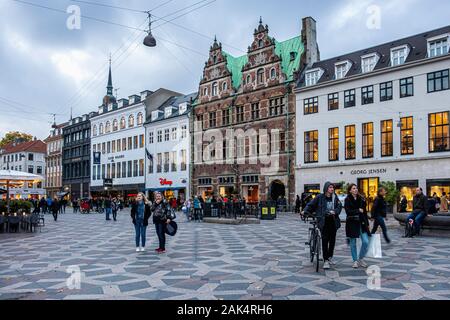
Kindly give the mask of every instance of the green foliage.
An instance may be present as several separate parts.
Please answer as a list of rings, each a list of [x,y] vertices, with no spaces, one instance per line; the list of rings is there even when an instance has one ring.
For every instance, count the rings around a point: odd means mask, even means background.
[[[32,208],[32,204],[30,201],[26,200],[11,200],[10,203],[10,212],[15,213],[13,212],[17,212],[20,210],[27,212],[25,213],[30,213]],[[7,212],[7,204],[6,200],[0,200],[0,213]]]
[[[384,181],[380,183],[380,187],[382,187],[385,189],[387,193],[385,199],[386,201],[389,205],[394,206],[397,202],[399,198],[400,194],[399,190],[397,188],[395,183],[391,181]]]
[[[28,135],[30,134],[23,133],[16,131],[12,132],[8,132],[0,141],[0,148],[1,148],[12,142],[16,140],[20,140],[23,142],[25,142],[32,141],[33,137],[34,136]]]

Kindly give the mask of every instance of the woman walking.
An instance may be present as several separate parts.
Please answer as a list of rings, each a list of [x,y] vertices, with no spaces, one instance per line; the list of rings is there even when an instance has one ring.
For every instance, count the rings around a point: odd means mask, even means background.
[[[385,241],[389,244],[391,241],[387,233],[387,228],[385,223],[385,219],[387,215],[387,206],[386,202],[384,198],[386,195],[386,190],[382,187],[378,189],[377,197],[374,202],[371,212],[371,216],[374,220],[374,223],[371,234],[375,234],[380,226],[381,227]]]
[[[168,218],[169,216],[169,211],[170,209],[168,204],[164,201],[161,193],[157,192],[155,194],[155,201],[151,207],[151,214],[153,214],[153,220],[159,241],[159,247],[155,250],[157,254],[162,254],[166,252],[165,246],[166,242],[165,231],[166,233],[166,225],[172,221]]]
[[[353,262],[353,268],[363,267],[364,268],[368,267],[367,263],[363,260],[367,254],[369,242],[369,236],[371,236],[369,229],[369,223],[366,210],[366,203],[359,193],[356,184],[351,184],[348,188],[347,193],[348,195],[345,200],[345,205],[344,205],[347,216],[346,225],[346,235],[350,240],[350,245]],[[361,238],[361,247],[358,258],[357,245],[357,239]]]
[[[139,193],[136,198],[136,201],[133,203],[131,211],[131,216],[133,223],[135,227],[136,235],[135,239],[136,245],[136,252],[144,252],[146,243],[146,230],[148,226],[148,221],[151,215],[150,206],[149,202],[143,193]]]
[[[119,209],[119,205],[118,201],[116,197],[114,197],[111,204],[111,208],[114,222],[115,221],[117,221],[117,213]]]
[[[51,203],[50,209],[54,218],[55,223],[56,222],[58,217],[59,209],[60,211],[59,203],[56,197],[55,197],[53,201]]]

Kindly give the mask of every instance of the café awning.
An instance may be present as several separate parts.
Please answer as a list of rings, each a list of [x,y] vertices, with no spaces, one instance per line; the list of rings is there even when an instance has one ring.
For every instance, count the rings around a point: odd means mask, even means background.
[[[45,179],[42,176],[29,173],[11,170],[0,170],[0,181],[41,181]]]

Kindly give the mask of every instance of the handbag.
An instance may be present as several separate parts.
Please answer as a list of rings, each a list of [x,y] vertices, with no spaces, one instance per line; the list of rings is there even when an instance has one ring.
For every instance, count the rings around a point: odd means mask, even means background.
[[[165,233],[171,236],[175,236],[177,232],[178,227],[176,223],[177,222],[171,221],[171,223],[167,224],[166,223]]]
[[[370,237],[368,251],[366,255],[366,257],[371,258],[381,259],[382,257],[381,237],[380,234],[374,234]]]

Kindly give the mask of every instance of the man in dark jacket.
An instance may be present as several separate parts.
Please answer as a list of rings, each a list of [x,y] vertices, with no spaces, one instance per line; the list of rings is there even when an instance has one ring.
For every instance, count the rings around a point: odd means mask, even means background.
[[[418,234],[422,223],[426,216],[426,206],[427,200],[423,192],[422,188],[416,188],[416,193],[413,199],[413,212],[408,216],[407,221],[407,222],[413,219],[415,228],[416,234]]]
[[[318,226],[322,234],[322,245],[324,264],[323,269],[329,269],[331,265],[336,265],[332,258],[333,258],[337,231],[341,226],[341,224],[339,216],[342,210],[342,204],[335,193],[335,189],[333,184],[327,181],[324,186],[323,193],[315,197],[312,201],[308,203],[303,213],[311,216],[314,212],[318,223]]]
[[[376,233],[378,228],[381,227],[385,241],[389,244],[391,241],[387,232],[387,228],[384,220],[387,216],[387,204],[385,200],[386,192],[385,188],[379,188],[377,196],[373,204],[371,212],[371,216],[374,220],[373,228],[371,233],[374,234]]]

